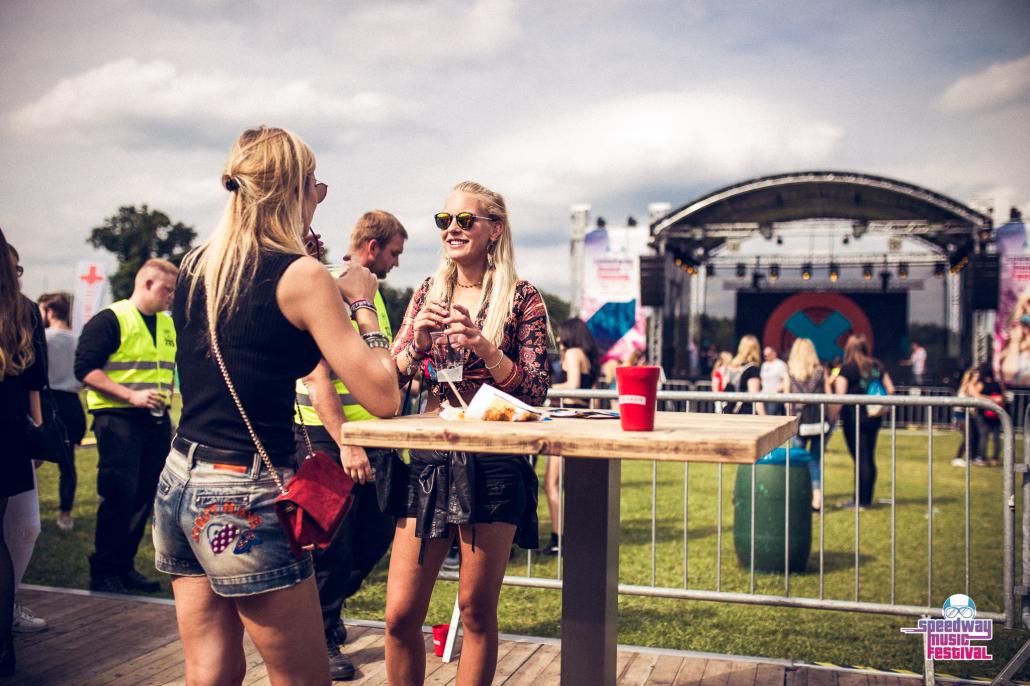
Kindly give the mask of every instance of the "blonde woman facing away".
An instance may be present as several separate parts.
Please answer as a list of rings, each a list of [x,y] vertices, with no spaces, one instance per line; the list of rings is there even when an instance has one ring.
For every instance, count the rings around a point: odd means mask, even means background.
[[[794,440],[794,445],[807,451],[811,457],[809,467],[812,484],[812,509],[817,511],[822,508],[821,461],[830,432],[829,408],[822,409],[819,403],[791,403],[787,413],[800,417],[798,434]],[[830,381],[819,359],[812,341],[806,338],[799,338],[794,341],[787,361],[788,375],[778,391],[785,393],[828,394],[832,392]]]
[[[392,416],[399,403],[395,371],[374,310],[354,308],[361,335],[352,326],[344,302],[371,301],[378,281],[366,268],[355,265],[336,282],[316,260],[306,256],[301,239],[327,189],[315,179],[315,156],[299,137],[283,129],[261,127],[245,131],[233,146],[221,180],[229,195],[224,215],[210,239],[185,258],[176,289],[173,311],[178,340],[177,362],[183,397],[181,420],[158,487],[153,531],[157,569],[171,575],[178,623],[186,661],[186,682],[192,684],[241,684],[246,670],[242,633],[248,633],[266,664],[271,684],[330,684],[329,666],[310,554],[295,559],[273,510],[278,486],[256,451],[253,439],[213,357],[208,322],[215,322],[218,344],[241,403],[283,483],[292,477],[295,465],[293,427],[294,383],[324,358],[360,404],[378,416]]]
[[[738,345],[737,353],[727,367],[723,368],[724,388],[725,392],[738,392],[759,393],[761,389],[760,367],[761,359],[761,352],[758,340],[754,335],[749,334],[742,337]],[[729,401],[723,409],[723,413],[744,414],[766,414],[762,403],[753,403],[749,401],[739,402]]]
[[[537,548],[537,479],[526,457],[412,450],[407,504],[398,519],[387,584],[385,645],[388,682],[393,686],[424,683],[425,649],[422,629],[436,577],[456,532],[460,548],[459,604],[464,635],[456,684],[491,684],[497,658],[497,604],[512,541],[526,549]],[[475,182],[463,182],[455,186],[435,219],[444,256],[435,274],[423,282],[412,297],[392,349],[401,383],[421,371],[434,343],[430,332],[447,331],[451,346],[460,350],[464,361],[463,379],[455,388],[467,401],[485,382],[534,405],[543,404],[549,385],[547,315],[542,296],[532,284],[518,279],[514,267],[512,233],[503,197]],[[449,386],[430,377],[427,413],[438,409],[443,401],[459,405]]]

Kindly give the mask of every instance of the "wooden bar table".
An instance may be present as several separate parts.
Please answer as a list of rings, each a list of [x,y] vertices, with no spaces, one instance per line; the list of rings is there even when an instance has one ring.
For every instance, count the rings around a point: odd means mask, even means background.
[[[342,425],[341,443],[355,446],[558,456],[568,459],[565,467],[564,580],[562,587],[561,683],[570,686],[595,685],[614,686],[616,677],[617,611],[620,505],[620,459],[752,464],[795,434],[797,419],[790,417],[658,412],[653,432],[622,432],[619,420],[567,418],[533,422],[444,421],[435,414],[402,417],[372,422],[347,422]]]

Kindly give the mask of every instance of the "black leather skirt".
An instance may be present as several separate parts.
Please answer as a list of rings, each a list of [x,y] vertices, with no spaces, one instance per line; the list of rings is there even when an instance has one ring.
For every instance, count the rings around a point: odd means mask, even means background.
[[[441,451],[412,451],[410,465],[406,509],[399,516],[415,518],[415,536],[424,539],[446,538],[452,534],[451,525],[503,522],[516,525],[515,544],[527,549],[538,548],[538,522],[537,518],[538,480],[526,456],[521,456]]]

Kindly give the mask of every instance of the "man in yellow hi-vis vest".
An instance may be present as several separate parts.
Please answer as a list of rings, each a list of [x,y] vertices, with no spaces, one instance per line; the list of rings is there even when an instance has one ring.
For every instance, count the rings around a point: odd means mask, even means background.
[[[98,455],[97,491],[100,497],[95,534],[95,551],[90,560],[91,589],[112,592],[131,590],[159,591],[159,583],[142,575],[134,567],[134,558],[151,512],[158,481],[171,441],[169,410],[174,379],[176,336],[171,317],[165,311],[171,307],[178,269],[165,259],[150,259],[137,271],[132,296],[100,311],[84,325],[76,350],[74,373],[87,387],[87,406],[93,417],[93,431],[97,441]]]
[[[339,651],[347,636],[340,618],[343,601],[354,594],[388,548],[393,536],[394,518],[379,510],[368,457],[363,448],[339,445],[340,427],[344,422],[369,420],[375,417],[354,401],[341,381],[333,376],[324,360],[310,375],[298,381],[296,431],[298,458],[302,459],[308,453],[300,422],[304,425],[315,449],[324,451],[340,459],[345,469],[355,478],[354,503],[331,546],[324,551],[316,551],[314,559],[332,677],[338,680],[351,679],[355,671],[351,661]],[[399,221],[389,212],[373,210],[360,217],[351,234],[349,252],[352,261],[369,269],[380,279],[384,279],[389,271],[398,265],[408,234]],[[381,331],[392,340],[392,332],[382,295],[377,291],[373,305],[378,315]]]

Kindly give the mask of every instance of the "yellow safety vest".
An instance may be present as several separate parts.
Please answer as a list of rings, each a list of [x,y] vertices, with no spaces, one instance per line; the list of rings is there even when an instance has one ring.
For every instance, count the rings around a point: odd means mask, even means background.
[[[172,319],[167,313],[161,312],[156,314],[156,344],[139,310],[127,299],[110,304],[109,309],[117,316],[120,332],[120,345],[101,369],[114,381],[132,390],[157,390],[166,394],[166,399],[170,399],[174,376],[176,345],[176,334]],[[90,388],[87,392],[87,406],[90,411],[114,408],[130,408],[131,404]]]
[[[331,378],[346,418],[348,422],[376,419],[374,415],[357,403],[344,384],[335,374],[331,374]],[[297,412],[295,412],[295,422],[311,426],[324,426],[311,402],[307,387],[300,380],[296,381]],[[385,334],[392,342],[392,331],[387,314],[387,309],[379,291],[377,291],[374,298],[381,332]],[[352,321],[353,326],[358,329],[357,323]]]

